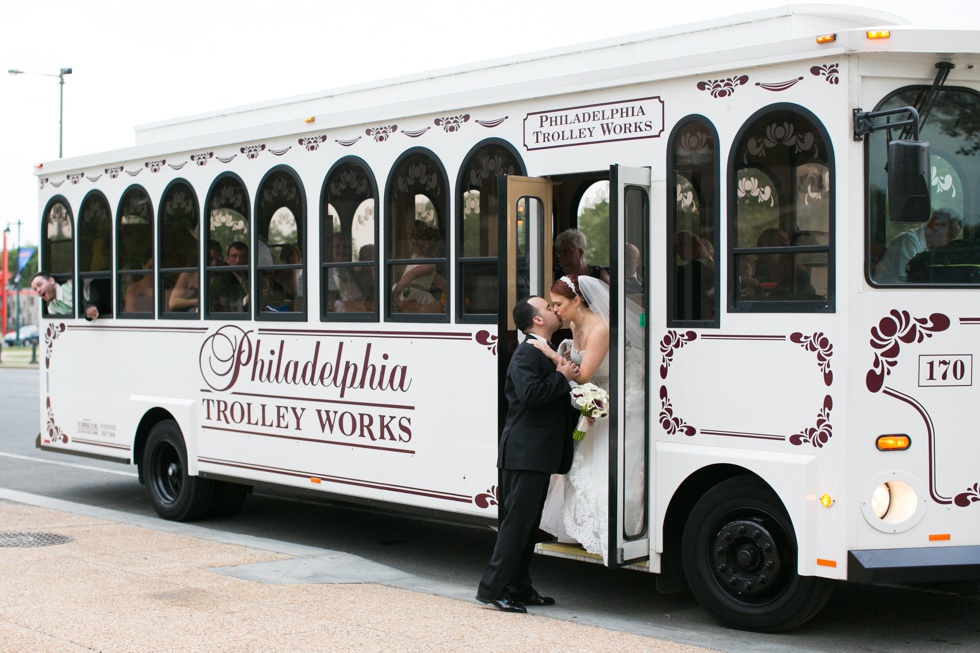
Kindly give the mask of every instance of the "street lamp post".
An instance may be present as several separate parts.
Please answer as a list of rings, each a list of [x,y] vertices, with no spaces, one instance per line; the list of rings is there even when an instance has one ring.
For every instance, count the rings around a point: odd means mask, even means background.
[[[59,78],[60,91],[59,106],[59,144],[58,157],[62,159],[63,149],[63,100],[64,76],[72,74],[72,68],[61,68],[59,74],[40,73],[15,69],[9,69],[8,73],[12,75],[27,74],[31,74]]]

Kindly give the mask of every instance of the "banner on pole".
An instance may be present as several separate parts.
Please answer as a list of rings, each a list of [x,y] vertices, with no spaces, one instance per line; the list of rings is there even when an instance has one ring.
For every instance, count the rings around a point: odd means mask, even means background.
[[[27,264],[35,252],[35,247],[21,247],[18,252],[18,265],[17,272],[18,276],[20,273]]]

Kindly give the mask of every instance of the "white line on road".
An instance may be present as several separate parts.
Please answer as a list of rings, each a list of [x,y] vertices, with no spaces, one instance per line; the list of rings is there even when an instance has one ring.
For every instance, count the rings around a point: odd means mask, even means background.
[[[92,466],[56,461],[4,452],[0,452],[0,456],[46,464],[57,465],[80,469],[95,471],[104,473],[136,478],[139,475],[136,473],[111,470]]]

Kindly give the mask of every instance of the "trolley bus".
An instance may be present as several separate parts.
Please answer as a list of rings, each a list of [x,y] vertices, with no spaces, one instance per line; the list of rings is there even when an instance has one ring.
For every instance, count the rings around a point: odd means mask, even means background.
[[[38,165],[41,267],[72,292],[74,315],[43,314],[40,449],[133,463],[156,511],[165,519],[190,520],[232,513],[253,487],[292,488],[344,500],[492,525],[497,514],[496,448],[503,374],[517,338],[509,310],[521,295],[547,295],[555,274],[554,238],[570,227],[587,234],[587,261],[608,270],[611,296],[608,566],[654,573],[663,592],[690,588],[704,608],[726,625],[766,631],[789,630],[816,615],[837,581],[888,582],[980,578],[980,443],[972,434],[973,360],[980,351],[980,208],[980,35],[968,31],[916,29],[895,16],[845,7],[788,7],[141,126],[131,148]],[[542,543],[539,552],[602,564],[602,559],[570,544]],[[104,300],[98,320],[83,320],[83,304]],[[638,514],[627,515],[624,496],[642,496]],[[894,264],[911,242],[922,251]]]

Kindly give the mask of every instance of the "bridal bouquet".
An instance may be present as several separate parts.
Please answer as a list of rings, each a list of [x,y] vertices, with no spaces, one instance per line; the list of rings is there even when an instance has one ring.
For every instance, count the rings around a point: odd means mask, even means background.
[[[581,416],[572,435],[573,439],[579,441],[583,439],[589,427],[588,418],[607,418],[609,413],[608,404],[608,393],[603,389],[591,383],[575,386],[571,391],[572,401],[580,408]]]

